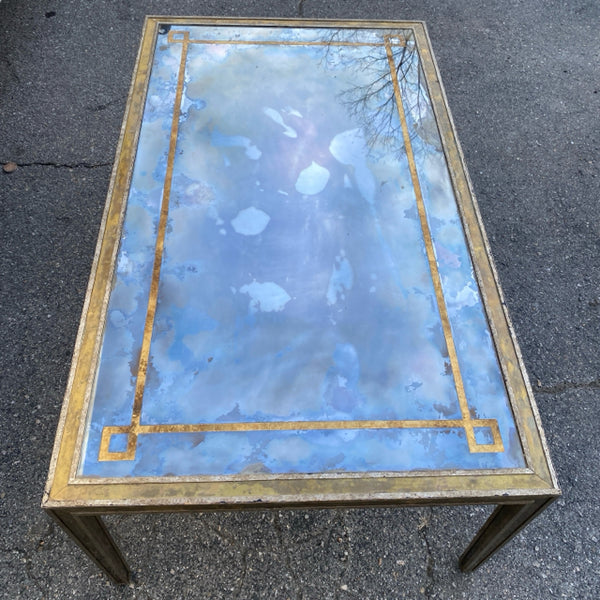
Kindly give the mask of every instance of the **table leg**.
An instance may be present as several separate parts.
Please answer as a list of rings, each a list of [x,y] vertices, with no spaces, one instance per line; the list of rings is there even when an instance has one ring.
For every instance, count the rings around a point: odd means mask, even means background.
[[[465,572],[473,571],[514,536],[530,521],[542,511],[553,501],[556,497],[544,497],[527,503],[499,505],[491,515],[472,541],[459,560],[460,569]]]
[[[59,522],[64,529],[71,535],[78,544],[103,571],[117,584],[126,584],[129,580],[129,569],[119,549],[99,516],[89,515],[79,515],[63,510],[48,510],[52,517]]]

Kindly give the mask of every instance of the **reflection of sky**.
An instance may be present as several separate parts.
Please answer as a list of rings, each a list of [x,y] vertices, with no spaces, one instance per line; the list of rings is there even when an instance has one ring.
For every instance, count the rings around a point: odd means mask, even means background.
[[[406,157],[401,144],[366,147],[364,132],[369,118],[375,115],[380,97],[365,103],[362,120],[347,110],[343,94],[354,86],[367,85],[387,67],[385,48],[255,45],[195,44],[189,45],[158,300],[142,412],[143,424],[317,420],[458,419],[460,412],[428,266]],[[473,275],[439,141],[413,135],[415,154],[469,403],[477,417],[498,419],[506,453],[470,453],[461,430],[312,431],[140,435],[135,461],[97,462],[102,426],[129,424],[148,293],[181,46],[169,43],[159,37],[149,88],[106,330],[83,471],[87,475],[227,474],[261,472],[372,471],[442,468],[494,468],[524,465]],[[191,39],[318,39],[323,30],[190,27]],[[382,39],[378,31],[335,32],[336,39]],[[422,113],[407,111],[412,131],[423,132]],[[414,94],[416,84],[402,81],[403,93]],[[391,114],[391,127],[399,126],[396,112]]]

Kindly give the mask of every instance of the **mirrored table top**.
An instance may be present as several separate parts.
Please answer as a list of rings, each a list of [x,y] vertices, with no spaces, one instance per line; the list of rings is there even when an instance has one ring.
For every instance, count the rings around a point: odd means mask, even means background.
[[[161,26],[155,39],[133,166],[77,470],[81,477],[245,476],[320,473],[366,473],[428,470],[524,468],[525,460],[466,238],[423,64],[412,29],[181,25]]]

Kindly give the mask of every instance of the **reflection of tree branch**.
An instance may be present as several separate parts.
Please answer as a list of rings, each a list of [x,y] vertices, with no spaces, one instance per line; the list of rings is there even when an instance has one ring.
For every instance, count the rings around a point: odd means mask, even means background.
[[[373,46],[373,50],[361,56],[360,61],[361,72],[376,74],[376,79],[366,84],[359,84],[349,88],[340,93],[340,100],[351,116],[362,124],[367,145],[372,148],[379,144],[387,148],[402,145],[402,137],[401,125],[398,119],[395,92],[386,50],[379,46]],[[427,119],[431,117],[429,100],[422,85],[422,72],[412,34],[408,33],[402,45],[392,44],[392,55],[405,113],[409,127],[410,139],[417,135],[426,134],[424,130]],[[342,41],[339,31],[334,31],[329,41],[325,58],[326,65],[331,68],[341,65],[352,64],[356,69],[356,56],[351,54],[345,57],[339,42],[349,42],[346,31]],[[341,51],[333,52],[336,47]]]

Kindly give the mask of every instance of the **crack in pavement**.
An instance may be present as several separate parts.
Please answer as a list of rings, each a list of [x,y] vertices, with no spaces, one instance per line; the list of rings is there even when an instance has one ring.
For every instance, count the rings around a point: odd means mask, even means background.
[[[42,576],[37,574],[33,564],[33,559],[30,555],[30,551],[17,547],[12,547],[5,554],[13,553],[19,555],[25,573],[27,577],[38,590],[43,598],[45,598],[47,589],[44,585],[44,580]]]
[[[600,389],[600,379],[596,379],[588,382],[570,382],[572,381],[561,382],[551,386],[543,386],[539,380],[537,386],[534,390],[536,394],[548,394],[559,393],[573,389]]]
[[[201,527],[212,533],[224,543],[236,549],[241,554],[241,574],[236,578],[235,586],[232,590],[232,597],[238,600],[241,596],[248,571],[248,560],[250,553],[249,549],[233,535],[227,531],[220,525],[216,526],[201,520]]]
[[[22,82],[21,81],[18,74],[16,69],[12,62],[7,58],[5,57],[1,57],[0,60],[7,65],[8,69],[8,71],[15,81],[20,84]]]
[[[55,168],[66,168],[70,169],[83,168],[91,169],[112,166],[113,162],[93,163],[86,162],[72,163],[39,162],[31,162],[27,163],[13,163],[20,167],[43,166],[47,166]],[[1,163],[3,165],[10,164],[10,161]]]
[[[121,98],[117,98],[107,102],[94,105],[90,105],[85,107],[87,111],[94,112],[98,112],[121,102]]]
[[[304,15],[304,4],[305,0],[299,0],[298,7],[298,17],[303,17]]]
[[[427,598],[432,598],[432,588],[435,584],[434,573],[434,563],[433,556],[427,535],[426,534],[426,530],[430,523],[431,509],[427,509],[427,515],[421,516],[417,528],[418,534],[425,546],[427,553],[427,558],[426,573],[428,581],[424,589],[424,593]]]
[[[217,526],[203,522],[202,525],[208,530],[214,534],[222,540],[231,546],[236,547],[241,551],[245,551],[244,545],[240,543],[235,536],[232,535],[223,529],[221,525]]]

